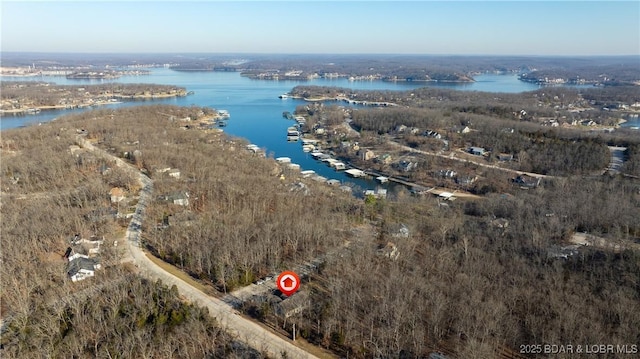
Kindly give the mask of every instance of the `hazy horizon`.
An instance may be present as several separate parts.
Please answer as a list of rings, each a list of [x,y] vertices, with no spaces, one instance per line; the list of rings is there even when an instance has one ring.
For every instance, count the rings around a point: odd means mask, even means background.
[[[282,2],[268,1],[240,2],[218,1],[176,2],[171,1],[105,2],[34,2],[2,1],[1,52],[117,54],[158,54],[285,55],[289,54],[312,55],[326,54],[337,55],[526,56],[592,57],[597,56],[640,56],[640,1],[597,2],[593,1],[565,1],[549,2],[535,1],[461,2],[414,1],[404,2],[373,1],[365,2],[356,1]]]
[[[110,52],[64,51],[10,51],[0,50],[0,53],[11,54],[76,55],[171,55],[175,56],[190,55],[194,56],[198,55],[209,56],[213,55],[220,56],[317,56],[354,57],[361,56],[384,57],[482,57],[486,58],[491,57],[517,58],[521,57],[526,58],[533,58],[537,57],[542,58],[625,58],[640,57],[640,54],[615,54],[611,55],[607,54],[585,55],[548,55],[526,54],[452,54],[418,53],[333,53],[329,52],[321,53],[305,53],[263,52],[261,53],[255,52],[155,52],[151,51],[147,52]]]

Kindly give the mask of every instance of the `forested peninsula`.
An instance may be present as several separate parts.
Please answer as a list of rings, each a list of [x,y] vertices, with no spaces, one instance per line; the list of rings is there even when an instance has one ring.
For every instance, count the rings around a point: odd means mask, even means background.
[[[162,98],[187,96],[187,89],[169,85],[145,84],[121,84],[111,83],[96,85],[59,85],[52,83],[35,81],[31,82],[21,82],[1,81],[0,86],[0,113],[7,114],[25,114],[38,112],[42,110],[57,109],[71,109],[101,106],[116,102]]]

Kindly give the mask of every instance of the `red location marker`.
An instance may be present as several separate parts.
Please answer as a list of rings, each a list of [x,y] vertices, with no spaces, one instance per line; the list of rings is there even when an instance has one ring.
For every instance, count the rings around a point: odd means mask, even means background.
[[[298,276],[295,272],[289,271],[283,271],[278,277],[276,282],[278,288],[281,292],[287,296],[291,296],[293,294],[299,289],[300,285],[300,280]]]

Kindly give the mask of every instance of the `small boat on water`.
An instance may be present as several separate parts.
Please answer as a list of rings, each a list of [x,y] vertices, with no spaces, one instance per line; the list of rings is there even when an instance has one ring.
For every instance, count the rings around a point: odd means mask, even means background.
[[[306,144],[302,146],[303,152],[310,152],[314,150],[315,148],[316,147],[312,144]]]
[[[282,94],[278,96],[280,99],[287,99],[289,97],[288,94]]]

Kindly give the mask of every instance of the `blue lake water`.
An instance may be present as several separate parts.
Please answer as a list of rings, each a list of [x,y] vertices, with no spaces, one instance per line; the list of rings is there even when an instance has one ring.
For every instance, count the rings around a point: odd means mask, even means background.
[[[289,157],[304,170],[311,169],[323,176],[358,185],[363,188],[376,188],[376,183],[371,180],[352,179],[342,172],[336,172],[322,163],[316,161],[307,153],[303,153],[300,142],[286,142],[286,129],[294,123],[281,117],[284,111],[294,112],[296,106],[306,103],[302,100],[288,99],[279,99],[278,95],[288,92],[295,86],[303,84],[307,85],[332,86],[364,90],[388,90],[403,91],[428,86],[470,91],[505,92],[516,93],[540,89],[538,85],[519,81],[515,75],[501,75],[487,74],[476,76],[476,83],[456,84],[366,81],[350,81],[346,79],[316,79],[309,81],[275,81],[253,80],[241,76],[236,72],[180,72],[164,68],[152,69],[151,75],[139,76],[126,76],[113,80],[71,80],[64,77],[3,77],[1,81],[44,81],[65,85],[96,84],[108,82],[125,83],[143,83],[166,84],[179,86],[195,93],[186,97],[126,102],[109,105],[115,108],[160,103],[187,106],[193,105],[228,110],[231,117],[223,131],[233,136],[242,137],[266,150],[268,155]],[[3,116],[0,120],[0,130],[8,129],[50,121],[65,114],[84,110],[59,110],[43,111],[38,114],[17,116]]]
[[[192,105],[212,107],[229,110],[232,114],[232,118],[242,120],[230,122],[226,132],[252,139],[247,133],[235,133],[243,123],[252,129],[252,120],[262,116],[280,116],[283,111],[292,111],[301,101],[289,99],[284,102],[276,97],[291,90],[296,85],[303,84],[340,87],[363,90],[408,90],[428,86],[470,91],[505,92],[515,93],[540,89],[538,85],[519,81],[515,75],[498,75],[488,74],[476,76],[474,83],[425,83],[405,82],[351,81],[343,78],[335,79],[316,79],[309,81],[273,81],[253,80],[243,77],[239,73],[227,72],[180,72],[162,68],[153,70],[149,76],[125,76],[112,80],[68,79],[64,77],[3,77],[1,81],[42,81],[65,85],[97,84],[110,82],[123,83],[143,83],[166,84],[184,87],[195,94],[183,98],[128,102],[108,106],[119,107],[133,106],[148,103],[169,103],[179,105]],[[36,115],[2,116],[0,122],[0,129],[7,129],[45,122],[57,117],[77,110],[51,110],[42,112]]]
[[[621,123],[621,127],[632,128],[636,129],[640,129],[640,117],[636,116],[636,117],[629,116],[625,118],[626,122],[622,124]]]

